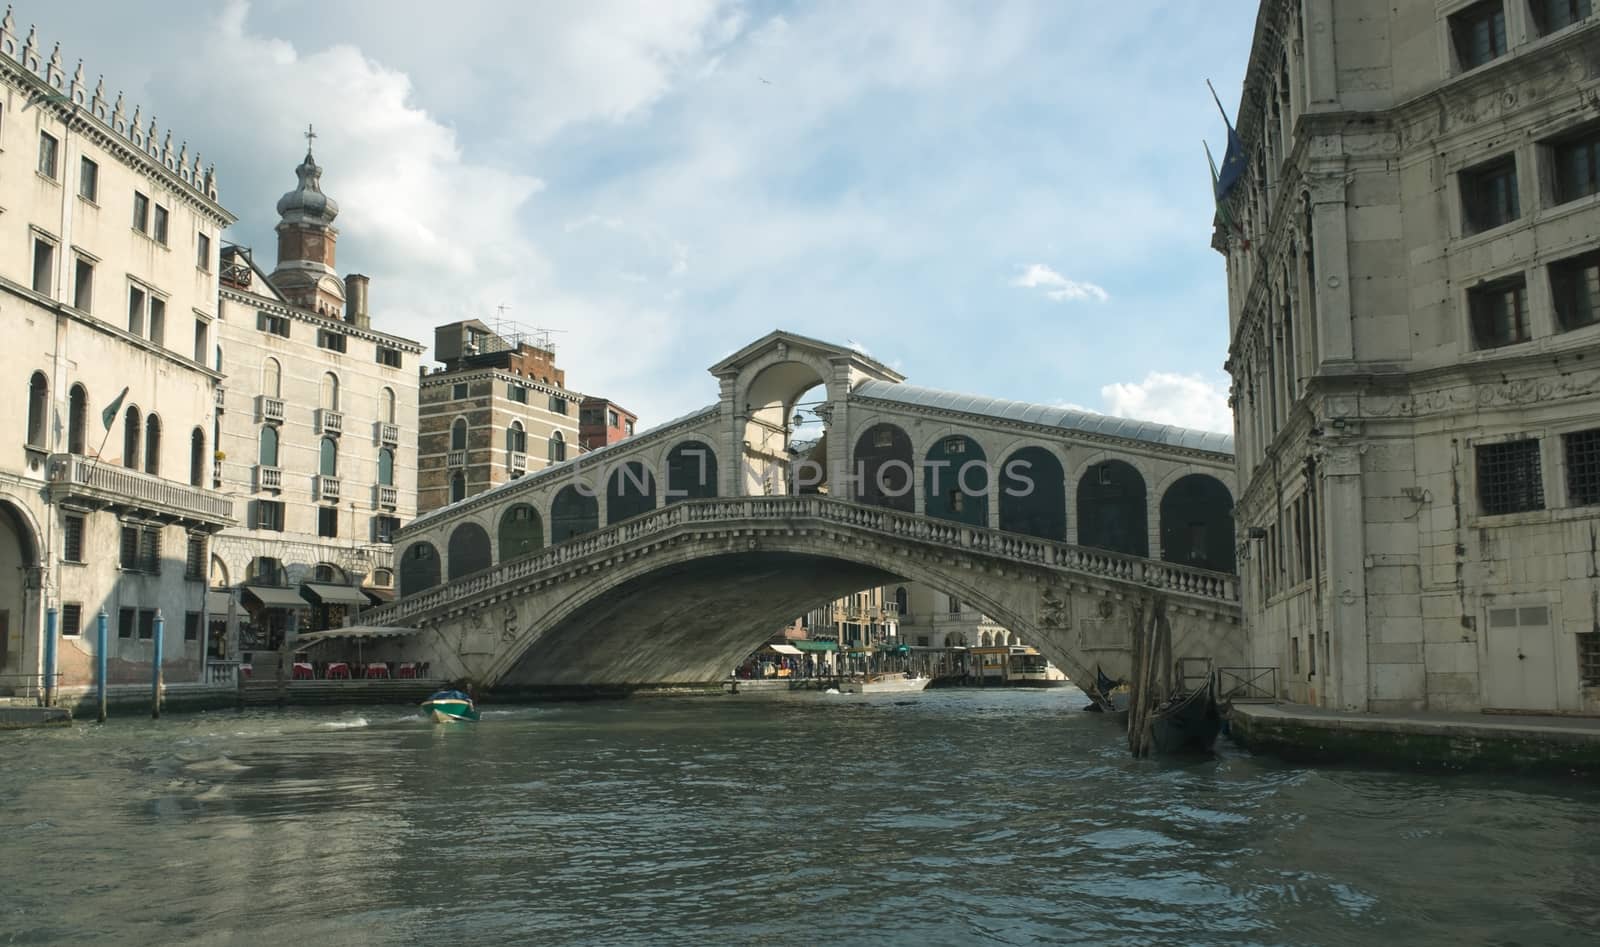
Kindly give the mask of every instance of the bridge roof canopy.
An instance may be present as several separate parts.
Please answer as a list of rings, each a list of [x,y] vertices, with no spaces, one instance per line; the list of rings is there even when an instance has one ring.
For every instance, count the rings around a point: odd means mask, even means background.
[[[1056,406],[938,390],[919,386],[869,380],[858,385],[851,393],[852,397],[869,398],[914,406],[1059,428],[1082,433],[1138,441],[1166,446],[1228,454],[1233,453],[1233,437],[1227,434],[1189,429],[1151,422],[1116,417]]]
[[[772,332],[734,352],[710,367],[710,373],[719,376],[736,372],[781,345],[808,349],[826,358],[845,358],[856,368],[872,378],[892,382],[902,382],[905,376],[855,347],[838,345],[779,329]]]

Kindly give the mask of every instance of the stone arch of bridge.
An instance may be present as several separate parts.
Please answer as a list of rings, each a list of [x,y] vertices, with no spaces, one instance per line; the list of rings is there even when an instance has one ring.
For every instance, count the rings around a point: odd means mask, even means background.
[[[736,431],[736,447],[743,443],[743,452],[726,460],[734,468],[725,471],[724,481],[736,485],[740,495],[788,492],[788,440],[791,433],[790,418],[797,402],[808,391],[823,384],[829,403],[841,402],[846,392],[833,379],[834,371],[825,358],[802,347],[783,345],[768,352],[742,368],[732,382],[731,396],[736,418],[743,419]],[[742,458],[744,469],[737,469]]]
[[[753,549],[721,544],[713,552],[690,542],[614,564],[548,599],[508,597],[502,602],[521,613],[514,635],[478,676],[484,685],[500,689],[706,682],[720,679],[778,627],[800,614],[855,591],[876,586],[920,582],[964,601],[1031,643],[1071,675],[1093,665],[1066,631],[1070,609],[1065,583],[1043,570],[1013,567],[998,575],[940,558],[901,555],[892,549],[842,543],[827,534],[764,536]]]

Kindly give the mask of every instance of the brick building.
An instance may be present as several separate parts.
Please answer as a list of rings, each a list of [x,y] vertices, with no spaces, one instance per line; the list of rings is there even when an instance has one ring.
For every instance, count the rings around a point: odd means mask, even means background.
[[[586,451],[596,449],[634,435],[638,416],[608,399],[586,396],[581,403],[579,437],[582,448]]]

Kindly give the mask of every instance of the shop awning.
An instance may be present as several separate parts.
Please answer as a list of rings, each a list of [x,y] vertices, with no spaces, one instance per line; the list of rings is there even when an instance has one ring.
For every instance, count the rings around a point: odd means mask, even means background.
[[[326,605],[352,605],[365,607],[370,604],[368,599],[359,588],[342,585],[305,582],[301,587],[302,594],[314,602]]]
[[[227,615],[232,603],[232,596],[230,592],[221,590],[208,590],[206,598],[207,611],[214,617]]]
[[[378,605],[386,604],[394,601],[396,597],[394,590],[385,588],[379,588],[363,587],[361,590],[369,599],[373,604]]]
[[[829,641],[800,639],[792,641],[792,646],[803,652],[832,652],[838,650],[836,642]]]
[[[421,629],[413,628],[378,626],[363,626],[357,625],[299,635],[294,643],[297,648],[332,640],[373,640],[408,636],[416,633]]]
[[[771,644],[767,646],[771,651],[779,654],[788,655],[800,655],[802,652],[796,647],[786,644]]]
[[[269,608],[300,609],[307,607],[308,603],[296,589],[266,586],[257,586],[247,585],[242,587],[243,600],[247,602],[253,601],[262,606]]]

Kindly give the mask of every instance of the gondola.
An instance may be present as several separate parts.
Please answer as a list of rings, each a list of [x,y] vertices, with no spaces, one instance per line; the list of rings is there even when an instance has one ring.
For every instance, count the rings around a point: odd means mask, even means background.
[[[1152,749],[1162,755],[1211,754],[1221,729],[1222,720],[1210,679],[1205,685],[1187,694],[1172,699],[1155,709],[1151,721]]]
[[[1108,703],[1111,710],[1126,712],[1128,700],[1127,693],[1114,694],[1114,692],[1123,682],[1112,679],[1104,673],[1102,668],[1096,665],[1096,681],[1093,686],[1095,691],[1087,693],[1092,702],[1084,707],[1084,711],[1097,713],[1106,712]],[[1117,698],[1121,698],[1120,703]]]

